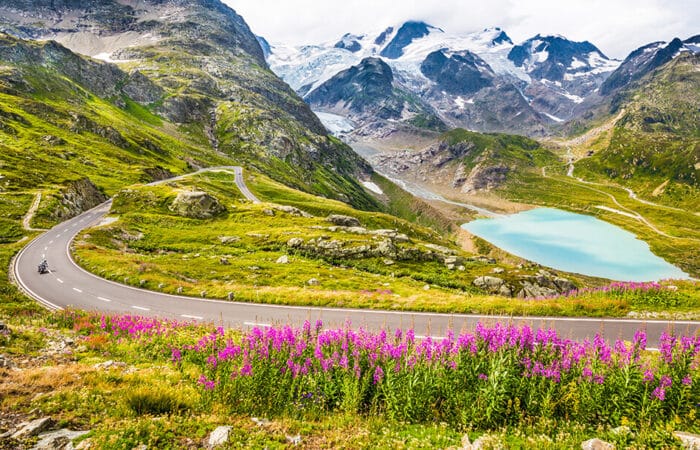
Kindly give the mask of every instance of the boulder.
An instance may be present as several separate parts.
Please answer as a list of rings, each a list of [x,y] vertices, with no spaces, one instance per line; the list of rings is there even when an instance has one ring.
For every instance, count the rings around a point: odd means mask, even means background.
[[[311,286],[315,286],[319,285],[319,280],[315,278],[312,278],[307,281],[307,284]]]
[[[82,436],[88,433],[88,431],[74,431],[67,429],[63,429],[46,433],[39,434],[39,440],[31,450],[64,450],[73,449],[72,441],[77,438]]]
[[[286,205],[273,205],[273,209],[290,214],[291,215],[299,217],[311,218],[315,216],[310,214],[295,207]]]
[[[700,435],[684,432],[676,431],[672,434],[682,442],[685,449],[692,450],[700,450]]]
[[[224,256],[220,257],[219,262],[222,265],[230,265],[230,263],[227,257],[222,257]]]
[[[477,287],[485,290],[489,292],[497,292],[501,287],[505,285],[505,280],[497,277],[487,276],[480,276],[473,280],[472,284]]]
[[[396,230],[386,229],[379,229],[375,230],[369,231],[369,234],[389,238],[398,242],[409,242],[410,240],[407,235],[400,233]]]
[[[19,429],[11,436],[13,439],[17,439],[29,437],[36,436],[47,429],[53,425],[54,421],[49,417],[45,417],[21,424]]]
[[[241,238],[237,236],[220,236],[219,239],[222,244],[229,244],[238,242]]]
[[[301,238],[292,238],[287,241],[287,247],[292,248],[298,248],[304,245],[305,241]]]
[[[543,286],[539,284],[535,284],[529,281],[522,281],[522,289],[517,293],[517,297],[522,299],[527,298],[538,298],[554,296],[558,294],[556,290],[549,287]]]
[[[263,209],[263,214],[267,215],[268,216],[275,216],[275,212],[271,209]]]
[[[126,362],[109,360],[104,362],[95,364],[93,368],[97,370],[104,369],[119,368],[123,368],[127,366]]]
[[[289,263],[289,259],[287,255],[281,255],[276,261],[277,264],[287,264]]]
[[[396,247],[391,239],[384,239],[377,247],[377,253],[381,256],[389,258],[396,258],[397,254],[397,250]]]
[[[348,227],[360,227],[361,225],[360,221],[354,217],[343,215],[333,214],[328,216],[326,220],[336,225]]]
[[[0,368],[5,368],[10,369],[14,367],[14,365],[10,359],[4,355],[0,354]]]
[[[228,443],[229,439],[229,435],[232,428],[231,426],[219,426],[211,433],[209,438],[208,443],[209,448],[214,448]]]
[[[455,251],[446,247],[434,244],[428,243],[430,244],[423,244],[424,246],[425,247],[429,249],[445,255],[452,255],[456,253]]]
[[[221,214],[226,210],[224,206],[220,204],[216,198],[205,192],[201,191],[184,191],[179,193],[171,205],[170,210],[181,216],[186,217],[200,219],[207,219],[215,217]]]
[[[560,293],[566,293],[577,289],[576,285],[568,279],[559,277],[555,277],[553,281]]]
[[[597,438],[593,438],[584,442],[581,444],[582,450],[614,450],[615,446],[612,444],[601,440]]]

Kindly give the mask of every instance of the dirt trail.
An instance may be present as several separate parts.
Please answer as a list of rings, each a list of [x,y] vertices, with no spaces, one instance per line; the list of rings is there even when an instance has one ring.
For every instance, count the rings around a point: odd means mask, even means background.
[[[22,224],[24,229],[28,231],[47,231],[44,229],[31,227],[31,222],[40,204],[42,195],[41,192],[38,192],[35,197],[33,202],[23,219]]]
[[[604,195],[610,198],[613,203],[621,209],[619,210],[603,206],[596,206],[597,208],[629,217],[633,218],[643,223],[653,231],[662,236],[673,239],[680,239],[679,237],[670,235],[660,230],[645,217],[639,213],[619,203],[615,196],[607,192],[585,185],[594,185],[606,187],[616,187],[624,190],[628,192],[631,198],[642,203],[663,208],[678,209],[662,205],[658,205],[637,198],[633,191],[627,188],[599,183],[589,182],[577,177],[573,176],[573,163],[571,163],[567,175],[578,182],[571,182],[561,179],[559,181],[569,184],[578,186]],[[544,167],[542,173],[543,177],[547,177]],[[683,239],[690,239],[696,241],[700,240],[687,237]]]

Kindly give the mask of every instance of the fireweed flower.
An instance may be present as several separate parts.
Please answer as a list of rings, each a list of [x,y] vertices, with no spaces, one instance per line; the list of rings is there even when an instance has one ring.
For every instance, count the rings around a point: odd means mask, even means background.
[[[664,388],[662,387],[658,387],[656,388],[655,388],[651,395],[652,400],[653,399],[657,399],[661,401],[664,401],[666,392]]]

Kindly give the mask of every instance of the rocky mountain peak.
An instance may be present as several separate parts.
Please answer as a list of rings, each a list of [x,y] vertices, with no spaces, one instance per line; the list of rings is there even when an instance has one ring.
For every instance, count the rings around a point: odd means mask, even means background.
[[[407,21],[398,30],[393,38],[382,50],[380,54],[382,56],[389,59],[399,59],[404,53],[404,48],[411,44],[415,40],[419,39],[430,34],[435,31],[440,32],[443,31],[426,23],[421,21]]]

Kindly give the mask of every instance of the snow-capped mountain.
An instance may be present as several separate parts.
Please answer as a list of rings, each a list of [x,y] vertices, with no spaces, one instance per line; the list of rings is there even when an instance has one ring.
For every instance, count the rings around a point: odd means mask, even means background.
[[[331,101],[322,97],[329,94],[338,103],[338,93],[324,84],[341,72],[358,65],[367,58],[378,58],[387,64],[393,74],[393,87],[412,95],[412,101],[422,103],[421,110],[432,110],[446,124],[484,131],[507,131],[531,134],[543,134],[546,126],[572,117],[578,104],[598,88],[608,74],[617,68],[619,62],[608,58],[589,42],[572,42],[560,36],[536,36],[516,46],[501,28],[489,28],[470,34],[452,34],[423,22],[410,21],[381,30],[362,34],[345,34],[340,39],[324,43],[297,47],[273,44],[267,61],[271,68],[315,107],[326,108]],[[354,107],[353,120],[362,122],[361,113]]]
[[[667,63],[682,53],[687,52],[696,54],[700,53],[700,34],[682,41],[678,37],[669,42],[655,42],[641,47],[633,51],[611,75],[605,80],[600,89],[601,95],[608,95],[628,85],[632,82],[637,80],[659,67]]]

